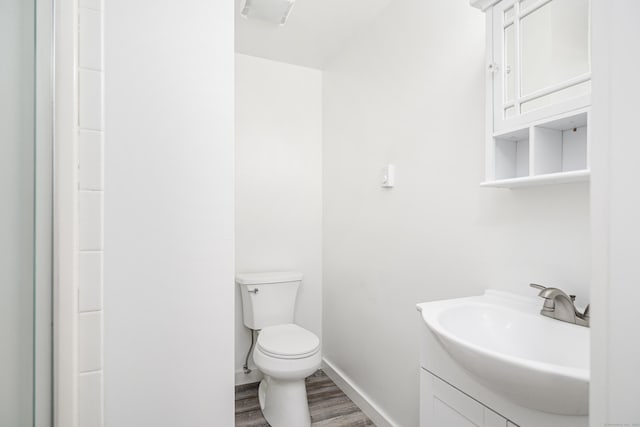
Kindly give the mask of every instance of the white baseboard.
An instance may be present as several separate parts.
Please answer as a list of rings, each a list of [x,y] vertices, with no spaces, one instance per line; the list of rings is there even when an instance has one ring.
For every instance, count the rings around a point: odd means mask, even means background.
[[[249,374],[245,374],[243,370],[241,369],[235,372],[235,386],[240,385],[252,383],[261,381],[264,375],[257,368],[253,367],[251,372]]]
[[[393,421],[391,417],[387,414],[377,405],[372,401],[370,397],[359,388],[346,374],[325,358],[323,357],[322,368],[327,375],[354,403],[374,422],[377,427],[396,427],[398,424]]]

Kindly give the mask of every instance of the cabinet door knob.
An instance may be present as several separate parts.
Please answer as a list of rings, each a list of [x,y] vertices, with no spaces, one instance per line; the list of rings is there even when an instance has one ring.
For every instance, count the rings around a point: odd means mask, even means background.
[[[488,71],[492,73],[494,73],[498,72],[499,68],[499,65],[496,63],[490,63],[488,66]]]

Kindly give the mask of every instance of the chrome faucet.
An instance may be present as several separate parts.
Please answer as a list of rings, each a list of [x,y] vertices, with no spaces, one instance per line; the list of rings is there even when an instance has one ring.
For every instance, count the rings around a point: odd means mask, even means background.
[[[590,316],[588,304],[583,313],[579,312],[574,305],[575,295],[568,295],[560,289],[552,287],[545,287],[531,282],[530,286],[540,290],[538,296],[545,299],[543,307],[540,312],[543,315],[555,319],[583,326],[589,327]]]

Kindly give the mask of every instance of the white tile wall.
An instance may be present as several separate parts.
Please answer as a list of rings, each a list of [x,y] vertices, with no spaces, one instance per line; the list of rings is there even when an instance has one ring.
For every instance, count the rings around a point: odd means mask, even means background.
[[[102,158],[103,154],[102,141],[102,132],[98,131],[82,130],[79,133],[78,144],[79,166],[79,188],[82,190],[102,190],[103,184],[103,177]]]
[[[102,0],[78,0],[78,70],[78,203],[78,357],[78,427],[103,427],[103,298],[103,172],[103,55]]]
[[[91,373],[84,373],[79,375],[78,390],[78,427],[103,427],[102,382],[102,372],[93,372]]]
[[[85,129],[102,130],[102,73],[98,71],[80,68],[78,73],[79,89],[79,125],[81,129]]]
[[[102,8],[101,0],[79,0],[79,5],[80,9],[88,9],[101,10]]]
[[[79,370],[81,373],[86,372],[97,371],[102,368],[102,314],[99,310],[94,312],[80,313],[78,322],[79,364]]]
[[[79,191],[78,198],[79,208],[78,215],[79,237],[79,242],[78,246],[80,251],[94,251],[102,249],[102,191]]]
[[[79,59],[79,67],[95,70],[102,70],[102,62],[101,35],[102,31],[101,24],[101,12],[96,10],[86,9],[80,9],[79,16]]]
[[[102,251],[83,251],[78,253],[78,262],[79,270],[78,274],[79,286],[79,312],[96,311],[102,309],[102,280],[103,274]]]

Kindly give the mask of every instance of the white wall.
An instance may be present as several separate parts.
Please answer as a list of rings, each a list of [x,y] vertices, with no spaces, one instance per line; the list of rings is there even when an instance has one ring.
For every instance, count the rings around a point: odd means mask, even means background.
[[[236,54],[236,272],[249,272],[292,270],[301,271],[305,277],[299,292],[295,314],[297,323],[321,336],[321,261],[321,232],[322,118],[322,75],[320,71],[240,54]],[[250,344],[250,331],[243,326],[240,292],[236,286],[235,318],[237,382],[241,383],[255,378],[240,373]]]
[[[592,377],[590,393],[590,426],[597,427],[608,425],[640,425],[640,408],[637,403],[640,392],[640,346],[637,329],[640,322],[640,289],[637,285],[640,269],[638,258],[640,251],[640,193],[637,188],[640,177],[637,161],[640,156],[637,125],[640,108],[637,101],[640,96],[640,81],[637,76],[640,65],[640,52],[629,45],[640,38],[637,19],[640,14],[640,4],[633,0],[598,0],[592,2],[593,121],[592,231],[593,235],[592,270]]]
[[[325,357],[345,374],[400,427],[418,425],[418,315],[414,308],[417,302],[479,294],[489,286],[535,296],[528,283],[554,284],[577,295],[581,303],[589,300],[589,192],[587,183],[570,184],[514,190],[480,188],[484,166],[484,53],[484,15],[464,1],[436,0],[407,0],[393,3],[368,27],[356,35],[324,73],[323,263],[323,332]],[[380,189],[381,168],[388,163],[396,164],[396,189]]]
[[[112,427],[145,426],[233,426],[233,289],[234,283],[233,154],[233,3],[196,0],[173,2],[110,0],[105,6],[105,124],[104,263],[105,425]]]
[[[0,301],[0,425],[15,426],[33,424],[33,385],[34,269],[34,135],[35,116],[34,111],[34,21],[35,3],[30,1],[15,0],[3,2],[0,6],[0,53],[3,57],[0,72],[0,186],[1,203],[0,214]]]

